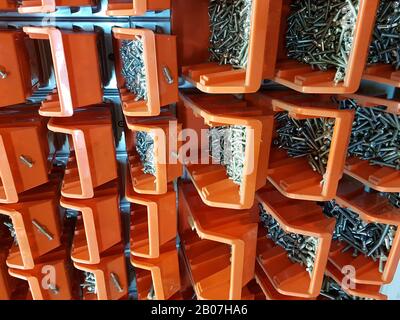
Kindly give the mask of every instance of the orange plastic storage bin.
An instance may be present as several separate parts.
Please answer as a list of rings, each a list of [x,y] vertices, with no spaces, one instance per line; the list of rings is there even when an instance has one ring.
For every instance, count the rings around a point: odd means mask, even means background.
[[[0,12],[5,11],[16,11],[17,9],[17,2],[12,0],[0,0]]]
[[[119,207],[119,194],[115,183],[111,182],[111,186],[107,185],[96,190],[94,198],[85,200],[79,200],[69,199],[62,197],[60,203],[62,207],[79,212],[75,228],[72,251],[71,256],[73,261],[82,264],[97,264],[101,262],[101,257],[106,251],[122,241],[122,232]]]
[[[22,0],[18,8],[18,12],[22,14],[45,13],[49,13],[56,12],[57,8],[64,7],[78,7],[91,6],[95,5],[95,2],[91,0]]]
[[[171,0],[130,0],[126,1],[122,0],[109,0],[107,9],[106,14],[110,16],[140,16],[145,15],[147,11],[160,11],[169,9],[171,5]]]
[[[191,152],[194,147],[198,153],[198,158],[191,154],[188,159],[184,159],[187,170],[202,199],[207,205],[215,207],[237,209],[247,209],[253,206],[255,191],[265,185],[267,177],[269,154],[272,136],[273,118],[272,113],[262,110],[261,105],[226,95],[220,96],[215,96],[203,94],[192,94],[188,91],[180,94],[180,102],[178,106],[179,119],[183,124],[184,129],[189,128],[196,131],[198,143],[203,135],[203,131],[216,126],[245,126],[246,130],[251,129],[246,134],[246,143],[245,158],[241,185],[237,184],[227,176],[225,165],[215,164],[203,145],[199,146],[191,139],[188,143]]]
[[[290,199],[285,197],[270,184],[258,191],[256,197],[266,211],[276,219],[284,231],[317,238],[318,242],[313,270],[311,277],[304,267],[299,264],[291,262],[283,248],[275,244],[271,239],[267,238],[265,229],[260,228],[257,249],[257,260],[270,281],[278,292],[283,295],[296,296],[304,298],[313,298],[318,296],[321,288],[325,269],[328,259],[329,249],[335,224],[335,219],[329,219],[325,217],[320,206],[314,202]]]
[[[176,36],[161,34],[155,34],[152,30],[142,29],[113,28],[114,49],[117,84],[120,94],[123,112],[127,116],[134,116],[138,117],[149,116],[156,116],[160,114],[161,107],[177,102],[178,98],[178,77],[176,51]],[[143,45],[143,57],[145,69],[147,94],[147,99],[143,100],[135,101],[135,95],[126,88],[126,83],[122,73],[122,61],[120,51],[123,40],[134,40],[141,38]],[[166,70],[170,78],[167,79],[165,74]]]
[[[338,104],[331,102],[331,96],[326,95],[317,96],[300,94],[290,91],[278,91],[278,92],[250,95],[248,99],[254,99],[264,103],[272,107],[275,112],[288,112],[290,117],[297,119],[330,118],[335,120],[335,124],[333,130],[329,156],[324,177],[312,169],[308,162],[306,157],[300,158],[290,158],[285,151],[275,147],[271,147],[271,154],[269,164],[268,180],[283,194],[290,198],[305,200],[324,201],[334,199],[339,181],[343,175],[344,166],[349,142],[354,114],[353,110],[338,110]]]
[[[198,299],[215,300],[237,300],[243,298],[242,290],[254,277],[254,268],[256,252],[257,230],[257,216],[255,210],[248,210],[238,211],[230,209],[208,208],[201,200],[195,188],[192,183],[180,183],[179,188],[179,232],[182,242],[182,246],[190,272],[193,285]]]
[[[82,290],[83,300],[124,300],[128,298],[128,278],[125,258],[122,245],[117,245],[110,251],[109,255],[102,257],[100,263],[93,265],[83,264],[74,262],[74,267],[81,271],[93,274],[95,281],[95,293],[88,292],[84,287]]]
[[[57,188],[57,184],[51,183],[42,187],[35,192],[22,197],[17,204],[0,205],[0,214],[10,217],[16,236],[17,244],[15,243],[11,246],[7,260],[7,264],[10,268],[21,269],[33,269],[37,260],[42,256],[57,248],[61,245],[61,229],[58,205]]]
[[[64,177],[61,193],[65,198],[88,199],[94,197],[94,189],[107,183],[117,178],[117,169],[115,147],[113,131],[111,119],[110,106],[106,105],[101,105],[78,110],[73,117],[65,118],[53,118],[49,121],[48,126],[49,130],[68,135],[70,148],[71,151]]]
[[[32,296],[33,300],[70,300],[78,298],[74,295],[72,274],[70,272],[71,269],[68,258],[64,249],[60,249],[49,254],[37,264],[35,266],[32,270],[27,270],[9,269],[8,271],[11,276],[25,281],[29,284],[30,292]]]
[[[400,171],[394,168],[384,167],[377,165],[371,165],[368,160],[363,160],[356,157],[349,157],[346,161],[344,172],[348,175],[358,180],[369,187],[378,191],[385,192],[400,192]],[[400,101],[384,99],[378,96],[370,96],[359,94],[351,94],[353,95],[340,96],[341,99],[351,99],[355,100],[357,104],[363,107],[373,107],[382,106],[387,107],[385,111],[396,115],[400,115]]]
[[[354,289],[350,286],[346,287],[341,286],[343,291],[350,295],[363,298],[378,300],[387,300],[387,296],[381,293],[380,292],[381,286],[375,286],[363,284],[354,284]],[[344,276],[332,263],[328,262],[325,274],[331,278],[337,283],[342,284]]]
[[[169,185],[167,193],[160,195],[142,195],[134,192],[129,176],[127,176],[127,182],[125,190],[126,194],[126,198],[131,204],[130,235],[130,249],[132,255],[145,258],[158,258],[160,253],[160,247],[170,241],[176,238],[177,232],[176,203],[176,194],[172,184]]]
[[[130,117],[126,117],[127,130],[126,131],[126,143],[128,152],[129,164],[129,170],[133,189],[136,193],[157,195],[164,194],[168,191],[168,184],[182,175],[183,167],[177,156],[182,142],[177,140],[181,130],[181,125],[177,123],[177,119],[168,112],[159,117],[136,118]],[[135,135],[138,132],[145,132],[153,138],[154,145],[153,162],[155,171],[154,174],[143,172],[144,167],[136,148],[137,141]]]
[[[23,27],[24,32],[28,34],[31,39],[49,40],[50,45],[56,82],[56,87],[43,103],[39,111],[42,116],[53,117],[69,117],[73,115],[74,109],[95,104],[101,103],[103,99],[102,81],[101,77],[97,38],[97,34],[92,32],[84,32],[60,30],[54,27]]]
[[[363,79],[371,81],[378,83],[400,88],[400,70],[396,70],[391,64],[377,63],[366,67],[363,75]]]
[[[278,33],[275,27],[280,24],[282,4],[282,0],[252,0],[251,25],[248,50],[247,68],[235,69],[229,64],[223,65],[208,62],[209,56],[209,39],[210,33],[208,8],[210,0],[173,0],[172,5],[172,32],[178,36],[178,54],[179,64],[182,68],[182,74],[184,78],[203,92],[214,93],[245,93],[256,92],[260,87],[262,80],[273,77],[276,59],[278,42]]]
[[[13,29],[8,30],[0,30],[0,70],[1,74],[0,79],[0,107],[24,103],[32,94],[36,90],[38,86],[40,76],[38,71],[37,52],[34,45],[22,31]]]
[[[391,225],[398,227],[400,223],[400,209],[394,207],[390,204],[388,199],[376,192],[369,193],[364,190],[364,185],[357,181],[348,177],[341,181],[336,198],[337,204],[344,208],[348,208],[358,214],[362,220],[372,224],[372,222]],[[329,260],[334,266],[340,270],[345,266],[349,265],[355,267],[355,273],[354,282],[358,284],[375,285],[379,285],[391,283],[394,277],[400,258],[400,232],[396,232],[391,249],[383,269],[383,273],[379,273],[379,258],[375,263],[372,259],[360,254],[358,257],[354,258],[351,251],[342,252],[346,244],[334,241],[330,249]]]
[[[166,244],[161,248],[159,257],[154,259],[148,259],[131,255],[131,263],[135,268],[137,276],[137,283],[138,299],[141,300],[151,299],[160,300],[167,300],[171,298],[180,291],[181,287],[178,255],[175,240],[173,240]]]
[[[49,151],[47,136],[46,120],[37,115],[37,107],[24,106],[21,108],[8,108],[2,111],[0,117],[0,203],[15,203],[19,201],[19,194],[25,191],[30,190],[49,181],[48,174],[48,164],[47,159]]]
[[[360,0],[358,14],[354,32],[354,37],[348,62],[346,75],[344,81],[338,84],[334,82],[335,70],[321,71],[317,69],[313,70],[311,66],[294,60],[287,57],[286,44],[285,36],[288,28],[287,19],[291,11],[290,6],[293,0],[283,0],[283,6],[280,30],[280,36],[278,54],[278,60],[274,76],[272,80],[285,86],[300,92],[309,93],[331,94],[336,93],[353,93],[357,91],[360,85],[369,50],[370,40],[374,26],[375,18],[379,0]]]

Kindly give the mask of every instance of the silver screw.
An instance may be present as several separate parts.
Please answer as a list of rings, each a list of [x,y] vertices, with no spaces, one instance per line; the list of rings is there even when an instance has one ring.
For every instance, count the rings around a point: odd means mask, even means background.
[[[174,83],[174,80],[172,76],[168,67],[167,66],[163,66],[163,69],[162,67],[164,77],[167,83],[171,85],[172,84]]]
[[[5,79],[6,79],[8,74],[5,72],[0,70],[0,80]]]
[[[140,159],[143,166],[143,173],[148,174],[155,175],[156,169],[155,170],[154,147],[154,139],[152,135],[144,131],[136,131],[136,150],[138,153]]]
[[[34,164],[34,163],[31,158],[28,158],[30,157],[24,155],[20,155],[19,158],[20,161],[25,165],[30,168],[32,168]]]
[[[59,294],[59,289],[56,284],[50,284],[48,289],[54,294],[56,295]]]
[[[84,277],[85,275],[84,282],[79,286],[83,289],[86,289],[88,293],[92,294],[96,294],[96,281],[95,276],[94,274],[90,272],[84,271]]]
[[[122,293],[123,291],[123,289],[120,283],[118,275],[112,272],[111,271],[110,275],[112,282],[114,286],[119,293]]]
[[[32,220],[32,224],[36,227],[39,232],[47,237],[50,241],[54,239],[54,236],[46,230],[46,228],[40,224],[35,220]]]

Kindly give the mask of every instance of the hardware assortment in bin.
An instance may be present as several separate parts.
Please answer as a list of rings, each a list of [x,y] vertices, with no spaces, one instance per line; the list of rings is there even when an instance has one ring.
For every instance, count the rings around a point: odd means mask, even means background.
[[[391,300],[393,295],[388,288],[400,293],[396,272],[400,262],[400,98],[400,0],[42,0],[16,1],[0,0],[0,300]]]

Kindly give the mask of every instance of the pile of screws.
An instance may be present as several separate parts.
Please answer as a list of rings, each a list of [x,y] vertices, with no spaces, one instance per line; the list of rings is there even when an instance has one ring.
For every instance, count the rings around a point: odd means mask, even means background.
[[[377,15],[377,20],[373,35],[373,40],[371,44],[368,62],[369,64],[379,63],[392,64],[396,70],[400,69],[400,46],[399,42],[400,36],[400,1],[386,0],[381,0]]]
[[[338,83],[344,80],[353,43],[354,32],[359,8],[359,0],[332,0],[328,1],[324,0],[295,0],[291,5],[291,13],[288,18],[288,29],[286,37],[286,44],[288,52],[288,57],[310,65],[320,70],[325,71],[332,67],[336,68],[335,82]]]
[[[90,294],[95,294],[97,293],[96,288],[96,280],[94,274],[90,272],[84,271],[84,282],[80,285],[82,289],[86,289],[86,292]]]
[[[155,171],[156,171],[155,167],[154,150],[154,139],[151,134],[143,131],[137,131],[136,134],[136,151],[138,152],[141,162],[143,166],[143,173],[148,174],[155,175]]]
[[[400,194],[398,193],[384,193],[384,194],[388,199],[389,201],[394,207],[399,208],[400,208]]]
[[[147,89],[145,68],[143,54],[143,42],[140,37],[136,37],[136,40],[129,41],[125,40],[122,41],[120,51],[122,65],[122,69],[121,73],[125,80],[125,87],[131,92],[135,95],[135,101],[143,100],[147,100]]]
[[[310,165],[313,169],[315,171],[322,175],[326,174],[326,166],[328,161],[331,142],[335,120],[330,118],[318,118],[302,120],[297,120],[290,117],[287,112],[277,113],[275,117],[277,124],[277,138],[274,142],[275,145],[287,151],[288,155],[294,158],[307,157]]]
[[[374,299],[363,298],[350,295],[343,291],[340,285],[335,281],[331,278],[327,276],[325,276],[323,282],[320,294],[330,300],[372,300]]]
[[[240,185],[243,179],[243,171],[245,159],[246,139],[246,126],[234,126],[219,126],[210,128],[208,132],[209,140],[210,154],[213,160],[213,163],[221,164],[225,166],[229,178],[233,180],[233,182]]]
[[[6,221],[2,223],[8,228],[10,236],[13,238],[13,244],[17,246],[18,246],[18,243],[15,229],[13,225],[13,224],[9,218],[9,221]]]
[[[312,276],[318,243],[318,238],[306,236],[303,235],[285,232],[280,226],[278,222],[268,213],[266,211],[261,204],[259,204],[260,212],[260,219],[267,231],[267,237],[273,241],[276,244],[282,247],[287,253],[290,260],[294,263],[298,263],[301,265],[306,267],[306,271]]]
[[[209,5],[210,29],[211,33],[209,43],[210,61],[214,61],[220,64],[230,64],[235,68],[246,68],[248,57],[248,50],[250,34],[252,0],[210,0]]]
[[[360,219],[359,215],[349,209],[341,208],[335,201],[325,202],[324,208],[324,212],[327,216],[336,218],[336,224],[333,236],[333,240],[337,240],[348,244],[341,252],[345,252],[351,249],[353,250],[353,256],[356,257],[360,254],[363,254],[367,257],[369,257],[375,261],[379,261],[379,271],[382,273],[390,251],[396,231],[396,226],[374,223],[368,223]]]
[[[354,156],[363,160],[368,160],[373,165],[377,165],[389,167],[398,170],[400,169],[400,136],[399,132],[400,124],[399,117],[390,113],[384,112],[384,107],[370,107],[365,108],[358,106],[356,102],[352,99],[348,99],[340,102],[341,109],[352,109],[356,110],[348,151],[349,156]]]

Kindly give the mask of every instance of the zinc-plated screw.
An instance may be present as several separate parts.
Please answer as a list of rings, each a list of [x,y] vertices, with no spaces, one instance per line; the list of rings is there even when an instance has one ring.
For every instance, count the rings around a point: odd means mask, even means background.
[[[48,288],[52,293],[56,295],[59,294],[59,289],[56,284],[50,284]]]
[[[5,72],[0,70],[0,80],[5,79],[6,79],[8,74]]]
[[[24,155],[20,155],[19,158],[20,161],[29,168],[32,168],[34,164],[34,163],[30,157]]]
[[[163,69],[162,67],[164,77],[167,83],[171,85],[172,84],[174,83],[174,80],[172,76],[168,67],[167,66],[163,66]]]
[[[32,220],[32,224],[36,227],[38,231],[47,237],[50,241],[54,239],[54,236],[43,226],[35,220]]]
[[[123,291],[123,289],[119,280],[119,278],[117,274],[112,272],[111,271],[110,275],[112,282],[116,290],[120,293],[124,292]]]

